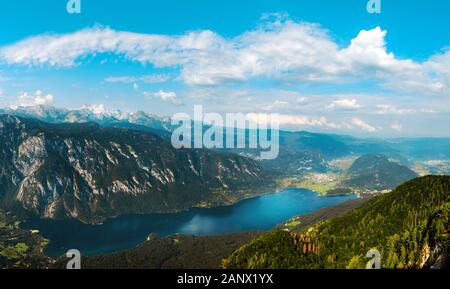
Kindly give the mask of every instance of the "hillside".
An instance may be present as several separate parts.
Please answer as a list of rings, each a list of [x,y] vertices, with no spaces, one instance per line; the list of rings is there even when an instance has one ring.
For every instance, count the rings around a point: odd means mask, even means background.
[[[183,210],[196,206],[205,207],[232,203],[242,198],[272,189],[272,178],[256,161],[233,154],[222,153],[206,150],[177,150],[167,141],[152,133],[128,129],[110,128],[103,128],[94,123],[76,124],[50,124],[35,120],[3,115],[0,120],[0,208],[16,211],[21,209],[44,218],[74,218],[87,222],[97,222],[106,218],[124,214],[143,213],[170,212]]]
[[[341,217],[319,223],[309,227],[301,233],[296,234],[278,230],[265,234],[234,252],[223,264],[225,268],[364,268],[368,260],[364,257],[370,249],[375,248],[381,252],[381,264],[383,268],[422,268],[431,266],[436,263],[446,263],[450,246],[449,232],[450,228],[450,176],[428,176],[415,179],[400,186],[391,193],[376,197],[367,204]]]
[[[221,261],[242,245],[258,237],[262,233],[258,232],[243,232],[216,236],[207,236],[199,237],[195,236],[177,235],[165,238],[159,238],[155,236],[150,236],[149,240],[141,244],[134,248],[124,251],[100,256],[86,257],[81,258],[84,269],[203,269],[207,268],[214,269],[219,269],[221,265]],[[51,268],[64,268],[67,261],[65,258],[60,258]]]
[[[350,187],[361,188],[376,190],[392,189],[403,183],[412,179],[418,176],[416,173],[407,167],[396,162],[390,160],[385,156],[381,154],[368,154],[362,156],[356,160],[354,162],[348,171],[348,179],[343,184]]]
[[[18,217],[10,213],[0,210],[0,269],[9,268],[19,268],[23,269],[28,268],[47,268],[52,261],[50,258],[44,255],[43,251],[48,242],[48,241],[35,232],[20,229],[19,226],[20,221]]]

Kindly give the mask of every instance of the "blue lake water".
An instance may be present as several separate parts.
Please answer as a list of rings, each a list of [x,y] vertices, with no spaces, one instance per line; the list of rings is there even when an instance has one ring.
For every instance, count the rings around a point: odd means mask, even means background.
[[[131,248],[146,240],[150,233],[154,233],[161,237],[172,235],[178,233],[201,236],[208,235],[215,235],[234,232],[260,230],[269,230],[296,215],[307,213],[326,207],[332,206],[357,197],[355,195],[326,197],[308,190],[290,188],[277,193],[260,196],[244,200],[236,204],[230,206],[205,209],[192,209],[185,212],[165,214],[131,215],[105,221],[103,225],[87,225],[75,220],[62,220],[56,221],[52,220],[30,219],[21,226],[27,229],[37,229],[46,238],[51,241],[46,250],[46,254],[53,257],[60,256],[71,249],[79,249],[83,255],[98,255]]]

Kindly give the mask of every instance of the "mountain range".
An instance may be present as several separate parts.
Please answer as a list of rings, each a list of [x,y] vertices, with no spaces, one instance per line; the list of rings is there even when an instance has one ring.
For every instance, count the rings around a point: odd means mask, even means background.
[[[0,109],[0,208],[22,210],[46,218],[74,218],[87,222],[100,222],[106,218],[135,213],[160,213],[180,211],[195,207],[206,207],[228,204],[253,195],[275,190],[275,178],[300,176],[314,172],[325,172],[329,169],[328,162],[339,157],[370,155],[356,161],[350,169],[346,186],[374,189],[392,188],[417,175],[405,166],[414,158],[433,157],[450,157],[450,139],[412,139],[398,140],[364,139],[347,136],[313,133],[301,131],[296,132],[280,131],[280,156],[274,160],[258,160],[252,151],[237,149],[225,150],[173,149],[169,139],[174,128],[169,117],[160,117],[143,112],[131,113],[105,109],[101,106],[88,106],[78,110],[61,109],[48,106],[37,106]],[[424,151],[414,146],[417,144],[431,147]],[[391,155],[400,162],[388,160]],[[432,147],[441,149],[433,151]]]
[[[7,115],[1,115],[0,121],[0,206],[5,209],[20,208],[44,218],[74,218],[87,222],[97,222],[107,218],[125,214],[142,213],[160,213],[180,211],[195,207],[205,207],[232,203],[245,197],[273,189],[273,179],[257,161],[234,154],[206,150],[174,149],[168,141],[153,133],[137,130],[102,127],[95,123],[51,124],[37,120]]]
[[[358,155],[374,153],[381,153],[390,156],[418,159],[422,160],[433,159],[450,159],[450,138],[426,138],[428,137],[379,139],[373,138],[359,138],[345,135],[314,133],[303,131],[286,131],[280,130],[280,148],[289,154],[307,152],[316,154],[312,159],[331,159],[348,155]],[[126,112],[115,109],[107,109],[102,105],[97,106],[91,105],[85,106],[79,109],[70,109],[60,108],[44,105],[10,108],[0,108],[0,114],[6,114],[28,118],[32,118],[51,123],[78,123],[95,122],[104,127],[110,127],[129,128],[152,132],[164,138],[169,139],[172,131],[177,127],[172,125],[171,117],[162,117],[142,111],[132,112]],[[243,153],[239,149],[237,152]]]
[[[0,257],[8,261],[25,255],[26,244],[36,253],[30,264],[46,264],[48,259],[41,252],[47,241],[18,227],[17,223],[8,221],[11,212],[18,221],[30,216],[51,219],[76,219],[86,223],[100,223],[109,218],[130,214],[164,213],[181,211],[196,207],[210,207],[230,204],[258,194],[275,191],[277,180],[281,178],[328,171],[330,161],[340,158],[354,159],[341,185],[346,187],[376,190],[390,189],[418,175],[407,166],[414,161],[433,158],[450,159],[449,139],[365,139],[348,136],[315,133],[300,131],[296,132],[280,131],[280,156],[274,160],[258,160],[254,151],[240,150],[174,149],[169,137],[174,129],[169,118],[159,117],[144,112],[126,113],[105,110],[101,107],[86,107],[79,110],[69,110],[43,106],[0,110],[0,203],[2,238]],[[217,248],[210,263],[217,267],[217,260],[232,254],[223,265],[228,268],[296,268],[313,267],[326,268],[361,267],[364,263],[362,253],[371,246],[378,246],[388,259],[388,268],[426,267],[439,259],[448,241],[442,228],[448,228],[448,177],[425,177],[406,183],[389,194],[373,196],[357,205],[362,207],[330,221],[319,221],[296,233],[277,230],[271,233],[240,234],[214,238],[191,238],[180,236],[199,250],[203,246]],[[176,251],[171,238],[156,240],[135,249],[133,254],[163,245],[175,260],[180,253],[189,265],[189,247]],[[323,251],[303,247],[305,235],[316,244],[327,244]],[[8,241],[10,236],[22,236],[23,242],[15,244]],[[365,236],[364,242],[355,243],[359,236]],[[92,261],[97,265],[103,262],[101,257]],[[196,266],[201,267],[202,259],[195,259]],[[174,266],[163,262],[153,266]],[[114,261],[116,254],[107,258]]]

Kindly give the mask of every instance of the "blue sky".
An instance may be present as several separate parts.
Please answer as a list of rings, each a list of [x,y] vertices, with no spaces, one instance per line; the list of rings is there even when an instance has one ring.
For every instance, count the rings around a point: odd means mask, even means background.
[[[273,0],[210,0],[126,1],[82,0],[82,14],[72,15],[65,12],[66,0],[30,0],[25,2],[11,1],[2,4],[0,12],[0,106],[12,106],[46,104],[60,107],[77,108],[88,104],[131,111],[142,110],[161,115],[192,111],[193,104],[203,104],[207,110],[217,112],[276,112],[282,115],[282,127],[289,129],[302,129],[370,136],[450,136],[447,124],[450,120],[450,54],[448,50],[450,39],[449,1],[382,0],[382,13],[378,15],[366,13],[366,0],[331,1]]]

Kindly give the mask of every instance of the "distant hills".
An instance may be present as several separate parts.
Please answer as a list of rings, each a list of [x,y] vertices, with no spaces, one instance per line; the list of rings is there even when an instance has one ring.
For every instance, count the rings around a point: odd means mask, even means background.
[[[368,251],[375,248],[381,253],[381,267],[386,268],[424,268],[437,267],[441,268],[449,266],[450,230],[450,176],[427,176],[410,181],[400,186],[392,192],[372,199],[369,203],[343,216],[309,226],[300,233],[290,233],[279,229],[261,236],[237,250],[224,262],[224,267],[233,268],[364,268],[369,259],[365,257]]]
[[[1,115],[0,120],[0,208],[16,210],[21,209],[44,218],[75,218],[89,223],[124,214],[175,212],[197,206],[206,207],[232,203],[242,198],[274,189],[272,175],[267,173],[257,161],[234,154],[217,152],[209,150],[175,150],[168,141],[153,133],[137,130],[102,127],[95,123],[51,124],[36,120],[6,115]]]
[[[413,158],[422,160],[433,159],[450,159],[450,138],[403,138],[381,139],[359,138],[343,135],[314,133],[303,131],[280,131],[280,148],[288,155],[300,154],[301,159],[305,157],[305,151],[310,160],[314,161],[324,159],[331,159],[348,155],[358,155],[380,153],[390,156]],[[8,114],[21,117],[32,118],[51,123],[78,123],[95,122],[104,127],[111,127],[128,128],[152,132],[164,138],[168,139],[175,127],[172,126],[170,117],[162,117],[141,111],[133,112],[126,112],[115,109],[107,109],[102,106],[88,106],[78,109],[66,109],[43,105],[25,107],[9,108],[0,108],[0,114]],[[237,153],[243,153],[240,149]],[[252,156],[251,152],[247,155]]]
[[[344,185],[351,187],[361,188],[375,190],[391,189],[418,176],[416,173],[407,167],[389,159],[385,156],[381,154],[368,154],[360,157],[354,161],[348,171],[348,179],[344,181]]]

